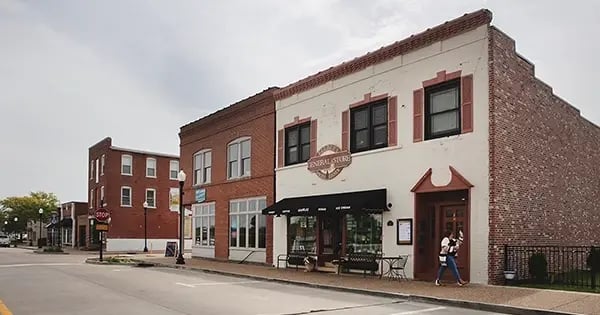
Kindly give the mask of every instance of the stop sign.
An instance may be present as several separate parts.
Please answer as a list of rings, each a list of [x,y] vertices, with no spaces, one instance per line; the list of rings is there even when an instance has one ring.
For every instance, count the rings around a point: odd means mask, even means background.
[[[110,212],[103,208],[100,208],[95,211],[95,218],[99,221],[106,221],[110,216]]]

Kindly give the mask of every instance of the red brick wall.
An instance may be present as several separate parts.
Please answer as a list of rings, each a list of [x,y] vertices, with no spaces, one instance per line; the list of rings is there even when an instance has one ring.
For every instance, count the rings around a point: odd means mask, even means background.
[[[553,94],[552,89],[534,76],[534,66],[516,54],[514,41],[496,28],[490,27],[490,65],[490,237],[489,278],[491,283],[502,282],[503,258],[503,245],[598,245],[600,241],[600,207],[597,200],[600,195],[600,128],[581,117],[578,110]]]
[[[169,164],[171,160],[178,160],[177,158],[158,155],[111,149],[111,142],[110,137],[89,148],[88,170],[90,159],[100,159],[102,154],[106,155],[104,174],[96,185],[95,180],[90,180],[88,175],[88,194],[93,187],[96,191],[93,208],[89,210],[92,215],[99,204],[100,190],[104,184],[106,209],[111,212],[111,222],[108,238],[144,238],[144,215],[143,204],[145,200],[145,188],[152,188],[156,190],[156,208],[148,208],[148,215],[147,219],[149,239],[178,239],[178,213],[169,211],[169,191],[171,187],[178,188],[178,181],[169,179]],[[133,176],[121,175],[121,154],[130,154],[133,158]],[[132,188],[132,207],[121,207],[121,186],[128,186]],[[155,158],[157,162],[157,178],[146,178],[146,161],[147,157]]]
[[[273,97],[273,89],[269,89],[250,98],[243,100],[224,109],[181,128],[180,139],[180,148],[181,166],[188,176],[184,188],[184,204],[194,204],[193,171],[193,155],[200,150],[212,149],[212,168],[211,183],[202,186],[206,191],[206,202],[215,202],[215,258],[219,260],[227,260],[229,256],[229,200],[248,197],[266,196],[268,205],[274,203],[275,138],[275,105]],[[247,179],[235,180],[227,180],[227,144],[231,141],[243,136],[251,136],[251,177]],[[272,263],[272,218],[267,216],[266,247],[267,263]]]

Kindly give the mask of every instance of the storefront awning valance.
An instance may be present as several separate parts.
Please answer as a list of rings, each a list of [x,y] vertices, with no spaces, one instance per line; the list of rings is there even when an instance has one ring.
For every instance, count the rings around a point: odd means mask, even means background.
[[[72,228],[73,222],[72,218],[63,218],[61,221],[61,226],[65,228]]]
[[[286,198],[262,210],[263,215],[315,215],[319,213],[338,213],[357,212],[380,213],[384,211],[388,211],[387,204],[387,193],[386,189],[375,189],[377,190],[356,191],[343,193]]]

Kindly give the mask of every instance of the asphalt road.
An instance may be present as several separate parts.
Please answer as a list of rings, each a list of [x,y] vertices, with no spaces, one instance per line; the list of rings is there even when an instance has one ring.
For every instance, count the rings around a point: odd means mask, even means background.
[[[420,314],[494,314],[485,312],[434,305],[409,302],[401,300],[363,295],[290,285],[165,268],[146,268],[122,266],[105,266],[85,264],[85,255],[38,255],[29,250],[10,248],[0,248],[0,315],[11,314],[2,308],[2,302],[13,315],[59,314],[96,315],[119,314],[169,315],[182,314],[234,314],[238,315],[253,314],[307,314],[340,315],[350,314],[389,315]]]

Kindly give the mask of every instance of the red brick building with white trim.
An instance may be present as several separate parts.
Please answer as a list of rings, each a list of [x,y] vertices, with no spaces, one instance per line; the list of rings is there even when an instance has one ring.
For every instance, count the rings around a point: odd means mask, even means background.
[[[248,261],[263,263],[272,263],[272,222],[270,217],[262,215],[260,211],[269,204],[274,203],[275,133],[275,109],[273,94],[276,88],[271,88],[181,127],[180,134],[180,147],[181,167],[187,175],[184,187],[184,206],[193,212],[193,237],[192,256],[221,260]]]

